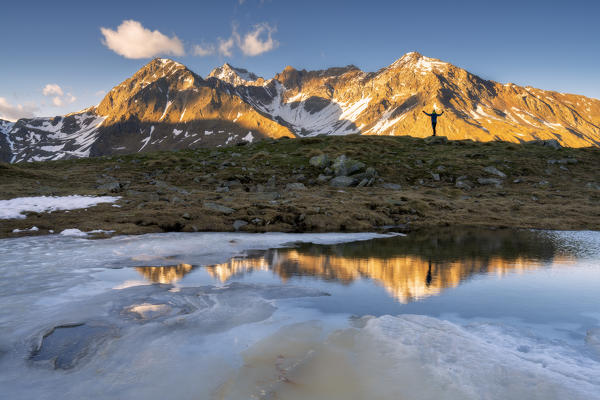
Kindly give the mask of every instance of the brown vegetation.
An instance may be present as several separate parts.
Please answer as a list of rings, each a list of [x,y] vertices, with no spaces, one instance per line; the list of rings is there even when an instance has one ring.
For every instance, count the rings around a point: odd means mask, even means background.
[[[45,213],[31,213],[24,219],[0,220],[0,237],[13,237],[26,234],[46,234],[68,228],[114,230],[116,234],[135,234],[168,231],[230,231],[236,229],[252,232],[281,231],[289,232],[368,231],[387,229],[408,230],[423,227],[454,225],[556,229],[600,229],[600,150],[593,148],[575,149],[567,148],[557,149],[533,144],[519,145],[503,142],[476,143],[469,141],[454,141],[428,144],[428,140],[406,137],[373,137],[372,136],[319,137],[293,140],[268,140],[245,146],[137,154],[124,156],[19,164],[0,164],[0,199],[28,196],[84,194],[91,195],[111,194],[123,196],[117,203],[120,207],[104,204],[86,209]],[[316,180],[322,171],[308,163],[310,157],[323,153],[333,157],[344,154],[376,169],[378,177],[373,186],[338,188]],[[14,228],[24,229],[34,225],[41,229],[37,232],[12,233]],[[490,166],[508,175],[504,178],[490,172]],[[302,183],[306,188],[294,189],[286,186],[291,183]],[[401,189],[390,189],[390,183],[400,185]]]

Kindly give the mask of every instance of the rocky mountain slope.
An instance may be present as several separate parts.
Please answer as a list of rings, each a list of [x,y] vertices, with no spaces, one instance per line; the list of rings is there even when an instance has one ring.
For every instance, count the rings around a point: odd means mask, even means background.
[[[213,70],[205,80],[177,62],[166,59],[155,59],[108,93],[98,106],[62,117],[22,119],[14,123],[0,122],[0,160],[9,162],[30,161],[132,153],[145,151],[217,146],[269,137],[301,137],[321,134],[340,135],[356,133],[368,135],[407,135],[423,137],[431,134],[428,117],[421,112],[433,108],[446,111],[438,123],[438,133],[451,139],[498,140],[521,142],[539,139],[554,139],[566,147],[600,146],[600,100],[485,80],[453,65],[412,52],[405,55],[389,66],[376,72],[364,72],[354,66],[315,71],[297,70],[289,66],[273,78],[266,80],[243,69],[226,64]]]

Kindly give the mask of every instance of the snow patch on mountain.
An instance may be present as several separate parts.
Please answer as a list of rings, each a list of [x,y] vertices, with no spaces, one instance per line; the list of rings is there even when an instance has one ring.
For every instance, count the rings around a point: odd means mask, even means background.
[[[241,68],[236,68],[226,63],[222,66],[214,69],[208,76],[216,78],[228,83],[234,86],[246,85],[255,81],[259,79],[259,77],[253,73]]]

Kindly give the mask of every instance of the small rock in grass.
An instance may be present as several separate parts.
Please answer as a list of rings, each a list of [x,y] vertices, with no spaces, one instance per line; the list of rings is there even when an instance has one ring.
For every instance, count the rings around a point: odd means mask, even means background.
[[[243,220],[235,220],[233,224],[233,227],[235,231],[239,231],[242,227],[248,225],[248,222],[247,222]]]
[[[305,190],[306,188],[304,184],[299,182],[295,182],[297,183],[290,183],[286,185],[286,190]]]
[[[401,185],[393,183],[384,183],[382,186],[383,188],[391,190],[401,190]]]

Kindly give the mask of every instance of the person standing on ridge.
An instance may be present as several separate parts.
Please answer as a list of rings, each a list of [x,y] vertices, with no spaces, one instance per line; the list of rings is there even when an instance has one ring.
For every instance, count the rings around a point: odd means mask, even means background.
[[[430,117],[433,131],[433,136],[436,136],[436,131],[437,117],[442,115],[445,112],[443,111],[439,114],[436,113],[435,108],[434,108],[431,114],[424,111],[422,112]]]

